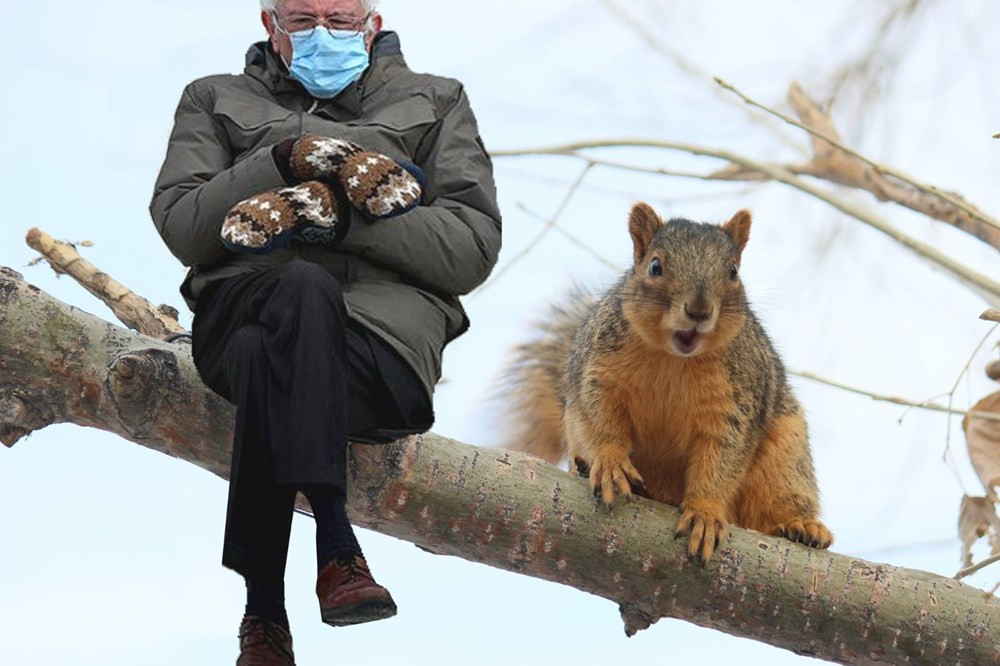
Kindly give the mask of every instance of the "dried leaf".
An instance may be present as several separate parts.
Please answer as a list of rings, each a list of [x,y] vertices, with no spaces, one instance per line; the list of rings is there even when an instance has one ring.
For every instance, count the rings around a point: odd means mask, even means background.
[[[993,501],[997,501],[996,487],[1000,485],[1000,422],[976,418],[972,415],[967,415],[963,420],[963,427],[966,433],[970,459],[985,487],[989,498]],[[984,397],[970,411],[978,411],[1000,413],[1000,391]]]
[[[959,519],[959,535],[962,542],[962,549],[963,569],[972,565],[971,546],[983,536],[989,535],[993,555],[997,554],[1000,543],[1000,519],[997,515],[993,504],[987,497],[972,497],[965,495],[962,500]]]

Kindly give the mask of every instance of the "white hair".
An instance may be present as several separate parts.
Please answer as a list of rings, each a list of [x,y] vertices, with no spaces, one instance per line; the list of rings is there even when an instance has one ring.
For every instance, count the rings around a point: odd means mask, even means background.
[[[260,0],[260,5],[262,10],[272,12],[276,11],[279,0]],[[378,0],[360,0],[367,13],[375,12],[377,8]]]

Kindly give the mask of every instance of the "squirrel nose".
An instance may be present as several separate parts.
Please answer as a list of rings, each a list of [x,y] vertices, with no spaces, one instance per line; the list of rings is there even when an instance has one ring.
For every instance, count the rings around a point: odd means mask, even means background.
[[[702,322],[708,320],[711,315],[711,309],[704,310],[700,309],[693,310],[689,308],[688,304],[685,303],[684,310],[687,316],[692,320],[696,322]]]

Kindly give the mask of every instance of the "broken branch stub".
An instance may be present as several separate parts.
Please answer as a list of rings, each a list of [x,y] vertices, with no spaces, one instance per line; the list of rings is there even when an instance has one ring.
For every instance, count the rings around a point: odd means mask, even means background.
[[[144,298],[139,296],[109,275],[100,270],[81,256],[72,244],[58,241],[40,229],[33,228],[27,233],[26,242],[43,256],[57,273],[69,274],[90,293],[104,302],[121,322],[131,329],[158,339],[165,339],[175,334],[185,333],[186,329],[178,323],[178,311],[170,306],[155,308]]]

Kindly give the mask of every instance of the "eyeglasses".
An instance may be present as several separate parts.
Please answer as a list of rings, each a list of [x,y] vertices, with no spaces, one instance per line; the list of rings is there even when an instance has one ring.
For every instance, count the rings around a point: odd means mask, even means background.
[[[292,14],[280,20],[274,13],[275,21],[283,32],[292,33],[311,30],[320,26],[330,30],[361,32],[365,27],[371,16],[370,12],[360,19],[349,16],[339,15],[332,15],[324,17],[320,17],[304,14]]]

